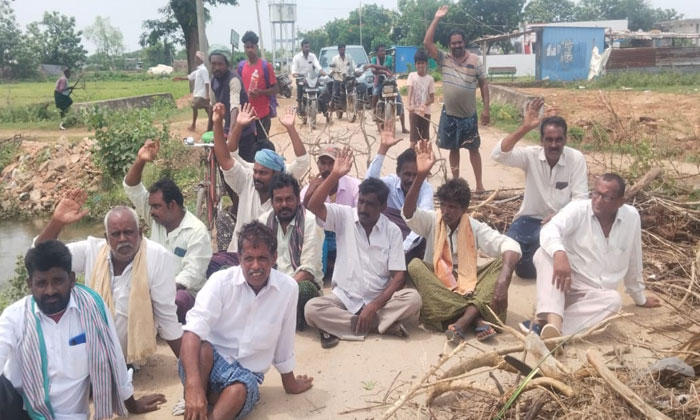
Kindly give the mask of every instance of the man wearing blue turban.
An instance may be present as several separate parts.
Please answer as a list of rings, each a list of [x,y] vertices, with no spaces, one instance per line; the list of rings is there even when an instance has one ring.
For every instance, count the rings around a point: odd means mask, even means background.
[[[239,197],[236,224],[228,250],[230,252],[237,252],[238,237],[241,229],[244,225],[257,219],[264,213],[272,209],[270,184],[274,175],[285,171],[298,179],[302,177],[309,167],[310,163],[310,158],[295,127],[295,112],[292,108],[288,109],[286,114],[280,116],[280,123],[287,129],[296,157],[294,161],[286,166],[283,158],[272,150],[265,148],[257,151],[252,164],[242,159],[236,151],[239,140],[242,132],[255,121],[255,113],[250,104],[243,105],[237,115],[236,122],[232,125],[227,144],[224,132],[224,121],[227,109],[223,103],[217,103],[214,107],[212,114],[214,132],[215,154],[223,173],[224,180]]]

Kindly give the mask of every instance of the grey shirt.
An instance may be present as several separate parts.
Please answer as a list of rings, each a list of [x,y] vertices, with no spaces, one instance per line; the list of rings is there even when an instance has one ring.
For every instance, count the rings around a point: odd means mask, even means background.
[[[441,69],[443,80],[443,92],[445,108],[448,115],[461,118],[473,117],[476,113],[476,99],[475,94],[479,80],[484,80],[486,76],[482,63],[477,55],[470,53],[464,61],[455,58],[439,50],[438,55],[437,62]]]

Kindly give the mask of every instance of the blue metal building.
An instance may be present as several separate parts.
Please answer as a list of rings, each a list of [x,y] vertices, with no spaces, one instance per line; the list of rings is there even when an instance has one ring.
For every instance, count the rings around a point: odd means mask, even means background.
[[[537,30],[537,41],[535,46],[536,62],[536,80],[545,79],[563,81],[587,79],[593,46],[597,46],[600,52],[604,51],[605,33],[605,28],[589,27],[542,27]]]
[[[414,57],[419,47],[408,46],[391,46],[395,49],[394,62],[394,73],[406,73],[409,71],[409,67],[406,65],[410,65],[411,70],[415,72]]]

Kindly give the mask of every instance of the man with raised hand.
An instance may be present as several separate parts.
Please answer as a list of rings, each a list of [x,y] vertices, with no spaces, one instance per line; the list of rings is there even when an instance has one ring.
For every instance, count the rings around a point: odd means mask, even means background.
[[[555,115],[539,116],[544,103],[544,98],[538,98],[528,103],[523,122],[517,130],[497,143],[492,152],[493,160],[502,164],[523,169],[526,175],[526,184],[523,202],[510,227],[506,234],[516,240],[521,246],[523,257],[516,267],[516,274],[522,278],[536,278],[536,273],[532,258],[539,245],[540,228],[549,221],[552,216],[572,200],[588,198],[587,166],[585,158],[581,152],[566,146],[567,125],[564,119]],[[515,148],[516,143],[537,126],[540,127],[540,145]]]
[[[480,152],[480,139],[478,128],[477,108],[475,92],[478,85],[483,103],[483,110],[481,114],[481,124],[488,125],[490,121],[490,104],[488,86],[485,70],[478,56],[469,52],[466,48],[466,34],[460,29],[453,29],[448,36],[450,53],[446,54],[438,49],[434,41],[435,32],[440,21],[448,13],[448,5],[438,8],[422,42],[428,55],[437,61],[442,73],[443,82],[444,104],[439,121],[439,147],[450,150],[449,161],[453,178],[459,178],[460,162],[460,149],[465,148],[469,151],[470,160],[475,176],[477,192],[484,190],[482,179],[482,164]]]
[[[272,229],[276,236],[278,245],[278,255],[276,263],[277,270],[295,279],[299,288],[299,294],[297,316],[297,330],[304,330],[304,307],[309,300],[320,295],[323,285],[323,276],[321,256],[324,237],[323,230],[316,224],[316,220],[313,214],[304,208],[301,204],[299,182],[289,174],[281,173],[274,176],[271,182],[272,205],[273,209],[263,214],[258,220]]]
[[[410,230],[401,216],[401,211],[404,205],[406,195],[417,177],[416,154],[414,148],[408,148],[397,157],[396,173],[381,177],[381,169],[388,150],[403,139],[395,139],[393,127],[390,123],[383,128],[381,135],[381,143],[378,151],[367,170],[366,179],[373,178],[379,178],[386,184],[389,189],[387,208],[384,213],[391,221],[401,228],[404,241],[404,250],[407,255],[407,262],[411,260],[410,256],[421,257],[424,250],[421,237]],[[433,195],[433,188],[425,179],[420,187],[417,205],[424,210],[434,210]]]
[[[0,317],[0,365],[4,372],[0,379],[0,419],[22,420],[39,418],[62,420],[87,420],[90,415],[89,400],[94,402],[93,415],[95,419],[111,419],[114,415],[125,416],[129,413],[138,414],[156,410],[166,401],[162,394],[147,395],[135,400],[134,390],[120,346],[112,315],[99,295],[87,287],[76,283],[72,263],[71,251],[59,241],[49,239],[26,252],[25,263],[28,275],[27,284],[31,293],[6,308]]]
[[[142,363],[156,351],[156,332],[166,341],[175,355],[179,356],[182,328],[177,319],[175,275],[176,260],[173,254],[157,243],[143,237],[137,213],[131,208],[123,206],[115,206],[105,216],[105,238],[89,237],[85,240],[66,244],[72,255],[72,272],[84,274],[85,284],[98,293],[114,316],[118,337],[127,363]],[[35,239],[34,243],[39,244],[48,240],[57,239],[64,226],[77,222],[88,213],[82,209],[88,195],[80,189],[68,192],[58,204],[48,224]]]
[[[337,345],[339,339],[352,340],[363,340],[369,332],[377,331],[381,334],[392,334],[403,338],[409,334],[401,322],[419,313],[421,305],[421,298],[414,289],[403,289],[405,281],[405,262],[400,229],[381,213],[386,207],[388,189],[384,183],[377,179],[367,179],[361,183],[357,208],[324,202],[328,193],[341,177],[348,173],[353,163],[352,151],[347,147],[339,153],[332,171],[310,198],[308,209],[316,215],[318,223],[325,229],[336,232],[338,254],[332,280],[332,295],[311,299],[305,307],[305,317],[308,324],[319,329],[323,349]]]
[[[150,240],[160,244],[176,256],[175,279],[177,290],[175,303],[179,322],[184,323],[186,313],[194,304],[194,297],[206,280],[206,270],[212,255],[211,238],[208,230],[202,221],[185,208],[183,194],[172,179],[164,178],[155,183],[147,190],[142,182],[142,174],[147,163],[156,160],[160,143],[148,139],[138,152],[136,159],[123,180],[123,186],[127,196],[134,206],[138,214],[150,228]]]
[[[471,218],[468,214],[470,191],[467,182],[460,178],[449,180],[438,189],[437,196],[440,203],[440,211],[426,211],[416,207],[419,187],[429,174],[435,160],[430,142],[423,140],[417,144],[417,176],[407,195],[402,214],[409,227],[428,241],[423,261],[417,258],[409,263],[408,272],[423,300],[421,319],[426,326],[444,331],[452,341],[459,342],[464,338],[468,328],[473,327],[478,341],[483,341],[495,335],[496,331],[484,321],[498,323],[493,314],[505,321],[508,302],[508,290],[514,268],[520,257],[520,247],[514,240],[492,229],[486,224]],[[477,267],[477,249],[494,259],[482,267]]]
[[[237,237],[243,225],[257,219],[260,215],[272,209],[270,183],[273,176],[278,173],[286,172],[297,178],[303,176],[309,166],[309,157],[298,133],[295,128],[295,113],[293,109],[289,108],[284,116],[280,116],[280,123],[287,129],[295,154],[297,158],[287,167],[282,157],[273,151],[266,149],[259,150],[255,156],[255,162],[252,167],[232,157],[225,139],[223,128],[223,121],[226,110],[223,104],[216,104],[213,109],[215,154],[223,173],[225,181],[239,197],[236,225],[228,251],[236,253],[238,241]],[[230,135],[231,141],[237,141],[243,129],[255,121],[254,111],[250,104],[245,104],[238,114],[236,122]]]
[[[625,204],[625,182],[618,174],[606,173],[597,179],[590,199],[572,201],[557,213],[542,229],[540,235],[541,246],[534,255],[534,262],[537,272],[537,318],[543,339],[576,333],[596,324],[619,311],[622,305],[618,287],[623,281],[627,292],[638,306],[649,308],[660,306],[659,298],[645,295],[642,266],[641,223],[638,211],[632,206]]]
[[[273,269],[277,256],[277,242],[275,234],[263,224],[255,221],[242,227],[238,239],[241,265],[214,273],[198,295],[194,307],[188,314],[178,372],[185,388],[185,419],[190,420],[223,419],[241,418],[250,413],[260,398],[258,386],[263,382],[265,372],[273,365],[281,375],[282,385],[288,394],[299,394],[311,388],[313,379],[305,375],[295,376],[293,370],[295,363],[294,342],[298,292],[297,283],[290,277]]]

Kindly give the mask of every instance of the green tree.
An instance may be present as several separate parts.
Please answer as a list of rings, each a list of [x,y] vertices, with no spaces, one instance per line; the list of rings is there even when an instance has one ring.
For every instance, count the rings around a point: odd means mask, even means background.
[[[525,6],[523,19],[528,23],[572,22],[576,16],[576,6],[574,2],[569,0],[532,0]]]
[[[581,0],[577,7],[576,20],[593,20],[628,19],[628,26],[631,31],[653,29],[655,24],[661,21],[679,19],[683,17],[674,9],[668,9],[654,8],[645,0]]]
[[[8,0],[0,0],[0,76],[6,76],[12,78],[26,78],[31,77],[37,74],[37,68],[39,63],[38,56],[32,49],[27,38],[21,31],[18,24],[13,10]]]
[[[103,64],[108,66],[112,71],[115,66],[115,59],[124,53],[123,35],[119,28],[112,26],[109,17],[105,18],[97,16],[93,24],[84,29],[85,38],[92,42],[96,47],[96,55]]]
[[[322,47],[328,46],[330,42],[328,34],[324,28],[320,28],[304,32],[300,30],[300,40],[305,39],[309,41],[310,45],[311,51],[318,53]]]
[[[162,19],[144,21],[143,25],[146,30],[141,36],[141,45],[153,46],[160,42],[165,46],[174,42],[184,45],[187,52],[188,70],[193,71],[195,67],[195,54],[199,47],[197,23],[196,4],[195,0],[168,0],[168,4],[159,10]],[[203,0],[204,3],[212,6],[221,5],[238,5],[238,0]],[[209,11],[205,8],[205,21],[209,21]]]
[[[71,68],[79,66],[86,61],[86,51],[82,44],[81,36],[83,31],[76,31],[75,26],[75,18],[66,16],[55,11],[53,12],[45,12],[42,20],[38,22],[33,22],[29,24],[27,28],[28,34],[28,41],[37,52],[41,63],[61,65]]]

